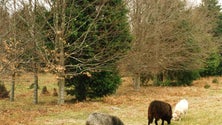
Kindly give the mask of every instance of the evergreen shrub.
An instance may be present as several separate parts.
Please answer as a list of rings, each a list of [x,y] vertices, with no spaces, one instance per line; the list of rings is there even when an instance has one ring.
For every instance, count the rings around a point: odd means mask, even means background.
[[[121,83],[121,78],[117,72],[101,71],[103,72],[93,72],[90,77],[85,74],[81,74],[74,77],[70,79],[66,79],[67,94],[74,95],[78,101],[83,101],[87,99],[87,97],[92,99],[109,95],[115,93]]]

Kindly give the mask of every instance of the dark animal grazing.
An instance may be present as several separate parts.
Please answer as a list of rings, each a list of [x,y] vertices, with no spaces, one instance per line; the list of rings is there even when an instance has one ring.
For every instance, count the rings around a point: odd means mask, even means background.
[[[153,121],[154,117],[155,119],[155,125],[158,125],[157,121],[160,119],[162,120],[162,124],[160,125],[164,125],[164,121],[167,121],[168,125],[169,124],[171,123],[172,113],[172,109],[171,105],[167,103],[162,101],[155,100],[151,102],[148,108],[148,125],[150,125]]]
[[[86,125],[124,125],[123,123],[118,117],[109,115],[110,114],[98,113],[94,113],[90,114],[86,122]]]

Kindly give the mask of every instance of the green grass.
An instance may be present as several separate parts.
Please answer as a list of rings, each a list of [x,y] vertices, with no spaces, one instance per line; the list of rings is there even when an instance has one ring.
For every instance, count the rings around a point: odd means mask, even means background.
[[[124,83],[119,89],[115,95],[109,96],[104,98],[100,100],[89,101],[76,103],[66,103],[63,105],[57,105],[57,97],[41,95],[41,88],[46,85],[51,93],[53,88],[57,88],[57,83],[55,77],[49,74],[40,74],[39,83],[40,87],[39,92],[39,104],[35,105],[33,103],[33,89],[29,89],[29,86],[32,82],[32,75],[27,75],[19,77],[16,83],[15,100],[14,102],[10,102],[9,99],[4,99],[0,100],[0,123],[14,125],[85,125],[85,122],[89,114],[93,112],[102,112],[111,114],[117,116],[127,125],[147,125],[147,108],[149,104],[152,100],[157,99],[165,101],[170,103],[173,108],[180,99],[185,98],[189,101],[189,110],[185,117],[180,121],[171,121],[171,125],[220,125],[222,122],[221,115],[222,117],[222,84],[217,84],[218,86],[216,90],[211,87],[207,89],[203,87],[197,87],[193,86],[189,87],[151,87],[141,88],[140,91],[134,91],[131,83]],[[10,89],[10,81],[5,82],[7,89]],[[206,82],[202,83],[205,84]]]

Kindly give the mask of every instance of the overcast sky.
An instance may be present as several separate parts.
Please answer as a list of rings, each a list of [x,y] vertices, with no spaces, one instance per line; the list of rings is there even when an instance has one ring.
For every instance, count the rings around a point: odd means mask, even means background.
[[[201,0],[188,0],[191,5],[192,5],[195,4],[193,5],[201,3]],[[218,0],[220,5],[222,5],[222,0]]]
[[[188,2],[188,6],[195,6],[201,3],[202,0],[185,0]],[[13,4],[13,0],[9,0],[9,2],[7,6],[10,10],[14,10]],[[218,1],[221,6],[221,10],[222,8],[222,0],[218,0]],[[39,0],[37,1],[42,1],[42,2],[42,3],[46,3],[47,2],[43,2],[44,1],[51,1],[49,0]],[[29,1],[27,0],[22,0],[20,1]],[[19,1],[21,0],[19,0],[16,2],[19,3]],[[18,6],[15,8],[20,8]],[[45,4],[47,6],[48,8],[47,4]]]

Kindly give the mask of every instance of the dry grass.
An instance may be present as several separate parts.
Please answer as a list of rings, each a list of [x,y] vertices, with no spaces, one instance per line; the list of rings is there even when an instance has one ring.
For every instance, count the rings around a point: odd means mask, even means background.
[[[7,125],[84,125],[86,119],[91,112],[105,112],[120,117],[126,125],[147,125],[147,108],[150,102],[155,99],[162,100],[170,103],[174,107],[175,105],[180,99],[185,98],[189,101],[189,110],[187,116],[180,121],[172,121],[172,125],[219,125],[222,121],[220,117],[222,114],[222,78],[218,77],[211,77],[198,80],[193,83],[193,86],[181,87],[157,87],[151,86],[142,88],[138,91],[134,91],[131,79],[129,78],[123,78],[123,83],[115,95],[109,96],[99,100],[75,103],[67,103],[63,105],[56,105],[57,98],[50,95],[46,96],[39,94],[39,99],[40,103],[37,105],[32,104],[33,96],[32,91],[29,87],[33,80],[31,75],[26,74],[17,78],[15,95],[15,102],[11,102],[7,99],[0,100],[0,124]],[[39,85],[40,83],[40,91],[42,86],[46,86],[51,93],[54,87],[57,87],[55,76],[48,74],[40,74]],[[9,80],[5,82],[8,89],[10,88]],[[215,79],[217,79],[217,83],[211,82]],[[208,84],[208,89],[204,88]]]

